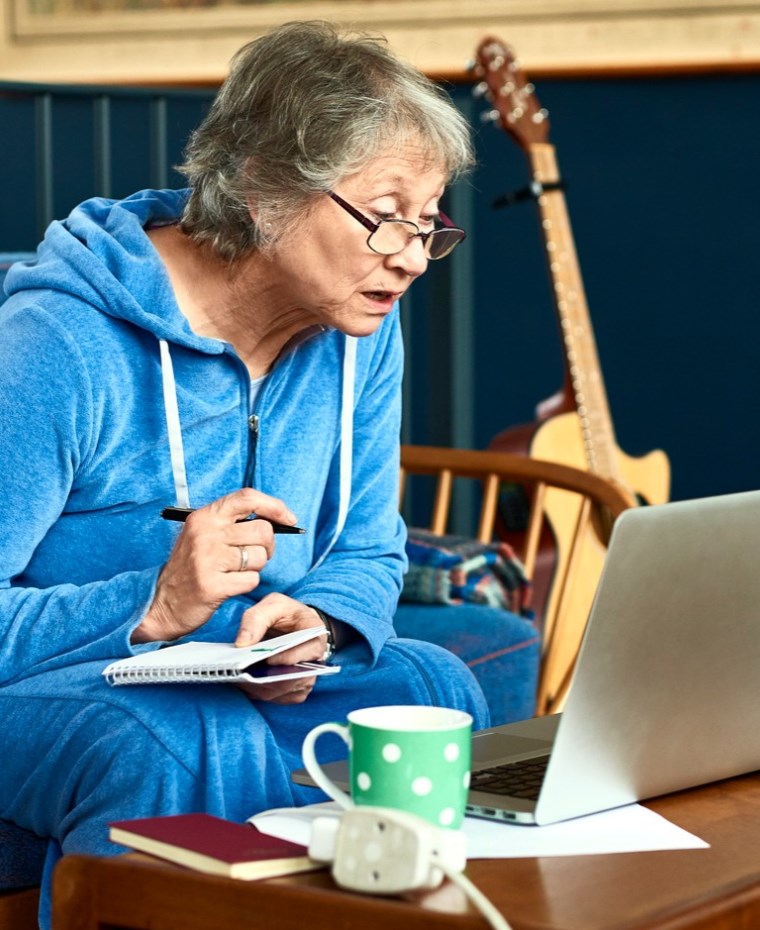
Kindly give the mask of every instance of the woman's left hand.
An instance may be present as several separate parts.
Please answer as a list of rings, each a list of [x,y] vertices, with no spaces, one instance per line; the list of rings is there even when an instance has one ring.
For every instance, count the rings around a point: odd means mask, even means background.
[[[255,645],[268,635],[275,636],[306,628],[323,626],[322,620],[314,609],[283,594],[272,593],[244,612],[235,643],[238,647]],[[251,699],[283,704],[296,704],[304,702],[310,694],[316,681],[316,676],[258,685],[246,683],[239,686]],[[291,665],[298,662],[322,660],[326,651],[326,639],[322,635],[279,654],[268,660],[268,664]]]

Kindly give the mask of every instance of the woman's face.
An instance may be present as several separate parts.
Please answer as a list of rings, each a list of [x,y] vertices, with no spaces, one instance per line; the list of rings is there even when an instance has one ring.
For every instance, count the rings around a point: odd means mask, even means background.
[[[306,222],[279,241],[272,255],[273,286],[282,305],[304,315],[309,323],[317,322],[355,336],[369,335],[375,331],[415,278],[426,270],[427,262],[421,239],[413,239],[398,255],[386,256],[375,253],[367,245],[369,230],[325,194],[318,199]],[[438,201],[444,190],[444,172],[429,165],[417,146],[409,144],[377,157],[357,173],[342,180],[333,191],[373,222],[391,218],[411,220],[423,231],[431,230],[438,213]]]

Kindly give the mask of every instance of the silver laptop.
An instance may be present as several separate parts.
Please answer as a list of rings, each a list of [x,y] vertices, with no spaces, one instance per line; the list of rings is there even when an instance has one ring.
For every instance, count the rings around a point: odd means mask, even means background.
[[[478,731],[473,737],[473,762],[468,814],[519,823],[548,824],[760,769],[760,492],[749,492],[627,510],[616,522],[564,713]],[[539,786],[509,788],[510,769],[543,769]],[[332,779],[346,788],[346,762],[324,766]],[[298,783],[311,783],[303,770],[292,776]]]

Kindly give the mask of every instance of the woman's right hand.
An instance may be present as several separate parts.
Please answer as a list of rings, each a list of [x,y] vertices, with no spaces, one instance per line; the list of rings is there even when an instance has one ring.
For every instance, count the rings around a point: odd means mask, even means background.
[[[243,488],[189,514],[170,556],[159,577],[154,600],[141,623],[132,634],[132,643],[174,640],[201,627],[224,601],[233,596],[250,592],[259,585],[261,571],[274,553],[275,544],[273,530],[268,520],[295,525],[296,518],[283,501],[249,488]],[[253,513],[260,519],[247,519]]]

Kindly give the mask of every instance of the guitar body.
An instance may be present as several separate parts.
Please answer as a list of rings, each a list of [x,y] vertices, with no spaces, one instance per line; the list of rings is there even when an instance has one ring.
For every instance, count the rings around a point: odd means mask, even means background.
[[[500,41],[489,37],[480,43],[476,55],[482,82],[479,89],[495,107],[489,115],[525,150],[532,176],[528,195],[537,203],[564,354],[565,376],[563,389],[537,406],[537,422],[508,429],[494,438],[489,447],[589,470],[623,487],[639,503],[658,504],[669,500],[670,468],[666,454],[659,449],[639,458],[625,455],[616,442],[554,149],[548,139],[548,113],[537,104],[533,85],[527,81],[511,49]],[[570,567],[567,554],[580,524],[581,508],[589,506],[571,493],[551,488],[542,506],[552,530],[543,535],[533,575],[534,603],[542,630],[545,658],[539,690],[538,713],[553,711],[552,696],[562,692],[574,661],[603,566],[610,528],[603,515],[595,516]],[[520,549],[513,530],[506,529],[506,538]]]
[[[597,523],[587,529],[570,566],[570,559],[576,528],[580,523],[583,505],[578,495],[553,488],[547,490],[543,505],[547,526],[540,540],[532,577],[534,606],[541,629],[545,657],[542,664],[538,706],[538,712],[553,711],[560,708],[549,703],[551,696],[563,692],[568,668],[572,669],[606,557],[608,529]],[[505,431],[495,437],[488,447],[496,450],[528,454],[533,457],[581,468],[588,468],[578,415],[570,410],[536,423],[519,426]],[[631,457],[618,450],[619,468],[627,487],[635,490],[636,497],[643,503],[654,504],[667,502],[669,491],[669,462],[664,452],[656,450],[642,457]],[[521,547],[520,533],[505,529],[501,535],[519,552]],[[556,584],[556,579],[567,579],[563,585]]]
[[[574,412],[569,412],[551,418],[540,424],[534,434],[529,453],[534,457],[582,468],[588,468],[578,415]],[[629,456],[616,446],[617,467],[623,484],[632,491],[642,503],[653,504],[665,503],[669,498],[670,482],[670,467],[667,455],[661,450],[654,450],[640,457]]]
[[[597,526],[598,531],[590,530],[586,533],[577,561],[566,574],[573,582],[562,592],[554,585],[545,607],[545,616],[552,618],[558,615],[558,599],[563,595],[562,622],[544,630],[544,643],[552,642],[552,647],[542,672],[545,690],[550,694],[558,692],[564,671],[574,655],[582,637],[602,570],[607,548],[606,533]],[[587,467],[578,416],[575,412],[568,412],[551,418],[540,424],[534,435],[530,450],[531,456],[581,468]],[[617,449],[619,472],[625,485],[645,504],[666,503],[669,495],[669,463],[664,451],[655,450],[642,457],[632,457]],[[545,511],[554,533],[554,572],[560,578],[568,567],[565,554],[571,550],[572,536],[580,514],[578,496],[552,488],[546,495]]]
[[[540,421],[511,428],[497,435],[489,445],[490,449],[522,454],[583,469],[588,467],[579,419],[575,410],[567,410]],[[566,492],[551,490],[547,495],[545,508],[551,531],[545,531],[540,543],[533,579],[533,604],[538,617],[554,615],[553,607],[547,601],[553,578],[562,574],[566,566],[562,555],[570,550],[570,538],[578,517],[577,497]],[[655,450],[641,457],[633,457],[616,448],[619,471],[623,482],[641,503],[650,504],[664,503],[669,499],[670,468],[667,456],[662,450]],[[584,590],[576,593],[577,604],[572,613],[580,618],[581,630],[591,604],[606,551],[606,543],[598,536],[591,534],[587,559],[578,577]],[[502,534],[519,551],[519,542],[512,532],[505,528]]]

